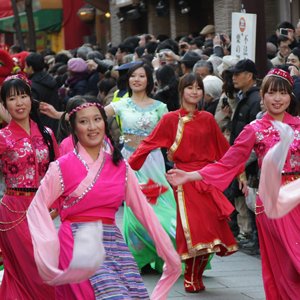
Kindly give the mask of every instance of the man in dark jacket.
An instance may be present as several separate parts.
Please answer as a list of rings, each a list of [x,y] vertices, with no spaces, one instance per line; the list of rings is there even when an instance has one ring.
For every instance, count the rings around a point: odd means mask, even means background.
[[[55,79],[48,73],[44,69],[45,65],[43,56],[38,53],[31,53],[26,57],[25,64],[25,71],[32,83],[32,92],[33,98],[41,102],[45,102],[50,104],[54,106],[58,110],[60,110],[57,89],[57,84]],[[58,124],[58,120],[56,120],[44,115],[41,115],[41,120],[45,126],[49,127],[53,130],[56,135],[57,132]]]
[[[257,71],[254,62],[249,59],[245,59],[238,62],[233,69],[233,83],[235,88],[239,90],[237,97],[237,105],[232,118],[232,129],[230,137],[230,144],[232,145],[245,126],[257,118],[256,116],[260,110],[260,96],[259,89],[256,85],[256,79]],[[244,195],[238,190],[238,183],[236,179],[232,185],[234,196],[235,194],[235,206],[238,213],[237,220],[240,232],[238,236],[238,240],[248,240],[252,237],[255,226],[254,217],[246,205]],[[246,164],[246,173],[247,177],[257,175],[257,161]]]

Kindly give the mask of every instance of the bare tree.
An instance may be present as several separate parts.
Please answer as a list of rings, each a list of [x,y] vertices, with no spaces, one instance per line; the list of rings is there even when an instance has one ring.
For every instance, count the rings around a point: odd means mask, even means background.
[[[14,26],[16,33],[17,40],[19,45],[22,49],[25,49],[25,46],[22,34],[20,21],[18,8],[17,5],[16,0],[11,0],[12,8],[13,8],[14,18]]]
[[[28,26],[28,48],[33,51],[36,51],[36,41],[35,26],[33,14],[32,4],[32,0],[25,0],[25,10],[27,18]]]

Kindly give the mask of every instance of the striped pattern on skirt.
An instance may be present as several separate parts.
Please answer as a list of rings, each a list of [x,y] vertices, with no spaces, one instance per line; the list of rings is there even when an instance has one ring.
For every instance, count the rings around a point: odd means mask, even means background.
[[[144,284],[136,263],[125,242],[119,228],[115,225],[111,225],[103,224],[103,241],[106,253],[105,261],[97,271],[95,275],[90,278],[90,281],[94,291],[96,299],[124,300],[125,299],[149,299],[149,296]]]

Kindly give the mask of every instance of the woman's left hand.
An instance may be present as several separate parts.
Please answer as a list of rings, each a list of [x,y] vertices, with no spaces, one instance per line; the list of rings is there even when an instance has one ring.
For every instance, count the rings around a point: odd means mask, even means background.
[[[245,197],[247,197],[249,192],[248,187],[247,180],[241,179],[239,181],[239,188],[243,193]]]

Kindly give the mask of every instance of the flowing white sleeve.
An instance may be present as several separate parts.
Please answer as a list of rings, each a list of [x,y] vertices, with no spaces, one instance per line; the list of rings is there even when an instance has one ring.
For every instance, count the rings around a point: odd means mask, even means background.
[[[270,218],[278,218],[282,217],[288,213],[300,203],[300,194],[299,190],[300,186],[300,181],[299,179],[283,186],[281,185],[282,179],[282,172],[289,148],[294,138],[294,133],[291,127],[281,122],[275,122],[272,123],[280,131],[280,141],[272,148],[269,151],[263,159],[259,187],[259,196],[263,202],[266,215]]]
[[[59,198],[63,191],[63,185],[60,171],[57,161],[50,164],[49,168],[27,212],[27,219],[33,245],[35,261],[41,278],[48,284],[53,285],[59,285],[68,283],[79,282],[88,278],[93,275],[104,259],[104,250],[101,237],[102,229],[102,224],[98,222],[87,222],[78,232],[74,239],[73,257],[68,270],[62,270],[58,268],[59,262],[60,244],[56,229],[49,213],[48,209],[55,200]]]
[[[137,179],[132,169],[128,165],[128,178],[126,194],[126,204],[130,207],[137,218],[146,229],[153,240],[155,244],[158,255],[165,261],[164,271],[151,296],[151,300],[162,300],[166,299],[171,288],[181,274],[181,263],[180,258],[173,246],[172,242],[160,223],[151,206],[150,206],[141,190]]]

